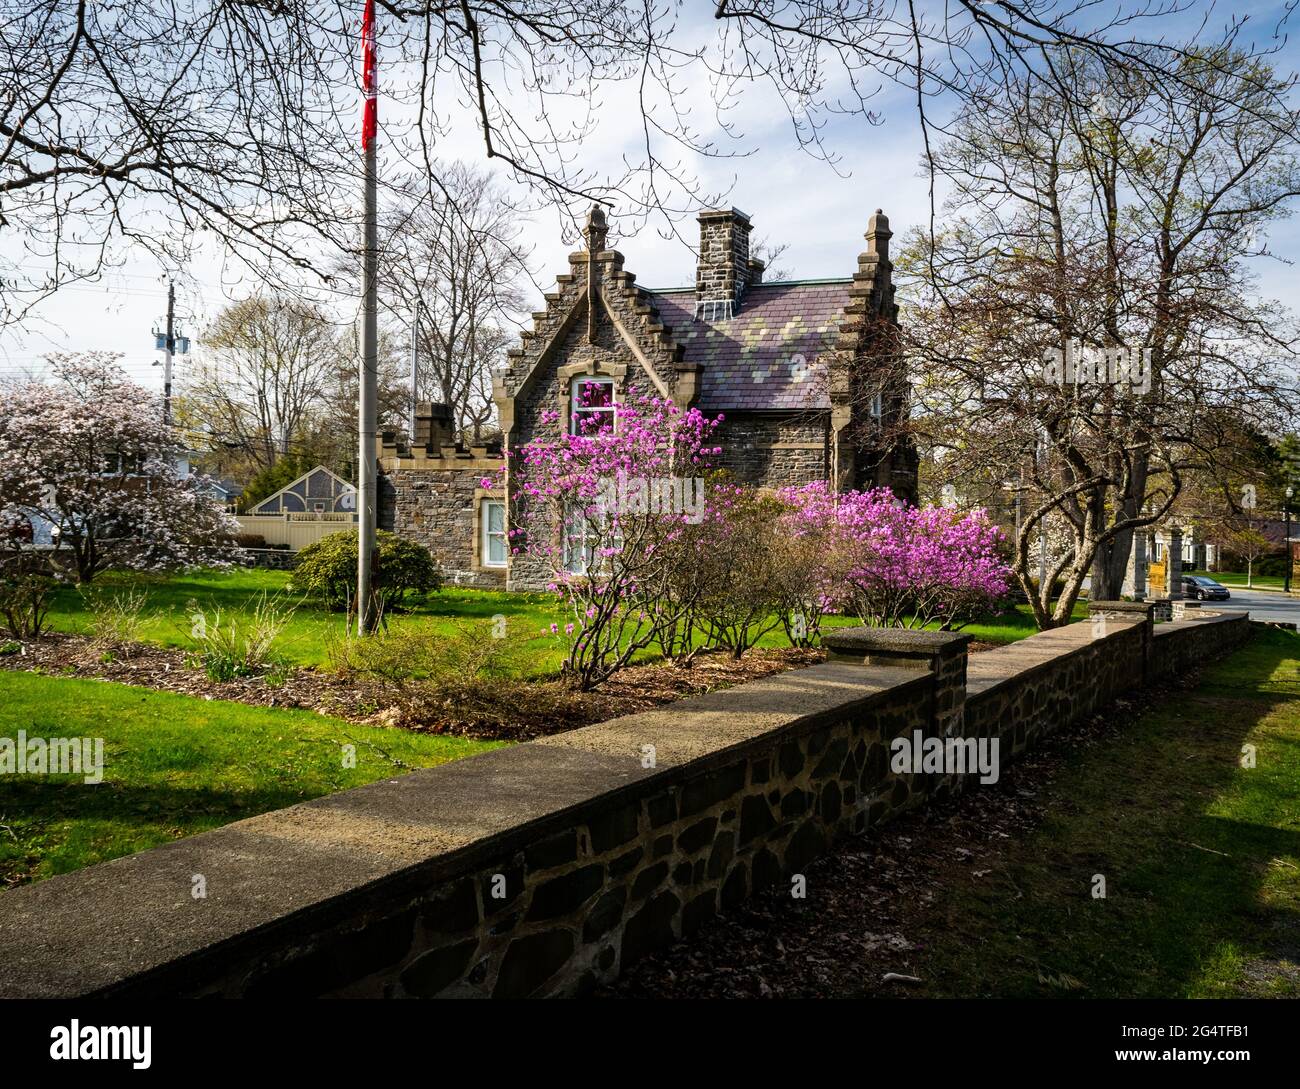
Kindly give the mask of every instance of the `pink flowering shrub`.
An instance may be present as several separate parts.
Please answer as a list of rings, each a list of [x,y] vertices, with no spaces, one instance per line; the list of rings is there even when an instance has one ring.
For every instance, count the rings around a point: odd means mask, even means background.
[[[815,645],[824,613],[851,610],[867,624],[905,626],[961,624],[1006,590],[1007,569],[998,556],[1000,533],[981,512],[964,515],[940,508],[906,508],[887,490],[834,494],[821,482],[770,493],[729,483],[709,468],[719,449],[710,443],[718,422],[664,399],[642,397],[617,405],[617,423],[604,402],[579,415],[578,433],[531,441],[510,454],[512,563],[541,567],[569,615],[551,626],[551,635],[567,643],[564,671],[579,688],[592,689],[654,643],[670,659],[687,666],[701,651],[724,648],[738,658],[765,634],[783,625],[792,645]],[[542,423],[554,426],[560,415],[545,413]]]
[[[602,682],[655,641],[657,628],[674,625],[691,606],[670,592],[675,540],[708,516],[704,476],[717,450],[709,441],[721,418],[710,420],[694,409],[683,411],[666,398],[638,397],[618,405],[616,425],[610,412],[583,415],[579,434],[529,442],[511,454],[508,471],[512,488],[512,527],[510,536],[511,556],[543,565],[553,590],[564,600],[570,619],[551,631],[569,647],[563,669],[579,688],[588,689]],[[555,425],[559,414],[545,413],[542,426]]]
[[[736,660],[766,634],[788,620],[786,604],[783,600],[779,568],[784,551],[782,538],[785,507],[776,496],[719,480],[713,484],[698,557],[677,566],[678,572],[699,582],[699,596],[694,607],[697,650],[726,649]]]
[[[802,590],[809,600],[854,613],[865,623],[877,626],[921,627],[936,622],[946,630],[963,625],[1007,591],[1010,572],[999,551],[1004,536],[981,509],[966,514],[942,507],[913,507],[902,504],[888,489],[832,494],[824,482],[783,490],[782,499],[789,505],[788,532],[813,536],[824,559],[818,572],[810,572]]]

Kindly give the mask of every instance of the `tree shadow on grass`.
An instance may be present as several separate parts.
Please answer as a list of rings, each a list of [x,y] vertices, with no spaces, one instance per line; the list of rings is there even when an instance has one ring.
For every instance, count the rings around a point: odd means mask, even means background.
[[[95,785],[60,777],[27,776],[0,782],[0,888],[118,857],[143,848],[301,802],[340,787],[330,785],[319,791],[304,791],[277,785],[258,786],[245,791],[160,785],[133,786],[108,781]]]
[[[990,883],[949,889],[950,912],[960,918],[963,939],[978,939],[977,952],[965,954],[940,936],[933,947],[940,993],[1038,997],[1055,994],[1097,997],[1297,994],[1300,986],[1300,832],[1286,826],[1300,764],[1300,692],[1289,679],[1300,649],[1300,637],[1265,632],[1231,658],[1209,668],[1195,688],[1162,691],[1144,715],[1092,748],[1051,786],[1045,820],[1037,833],[1012,846]],[[1260,748],[1258,768],[1244,771],[1239,762],[1247,737]],[[1098,875],[1106,881],[1105,898],[1093,895]],[[1279,711],[1284,714],[1257,733],[1262,720]]]

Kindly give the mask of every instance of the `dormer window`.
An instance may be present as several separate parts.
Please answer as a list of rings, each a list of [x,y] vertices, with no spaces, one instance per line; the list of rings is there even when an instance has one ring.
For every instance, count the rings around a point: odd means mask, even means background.
[[[615,416],[614,379],[609,377],[582,375],[572,378],[570,390],[569,434],[590,436],[607,430],[612,432]]]

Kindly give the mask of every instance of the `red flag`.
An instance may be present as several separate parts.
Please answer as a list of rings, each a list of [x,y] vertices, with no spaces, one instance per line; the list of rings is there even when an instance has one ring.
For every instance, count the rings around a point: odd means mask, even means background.
[[[362,76],[364,100],[362,131],[362,149],[367,149],[376,136],[377,128],[377,70],[378,62],[375,35],[374,0],[366,0],[361,36],[362,40]]]

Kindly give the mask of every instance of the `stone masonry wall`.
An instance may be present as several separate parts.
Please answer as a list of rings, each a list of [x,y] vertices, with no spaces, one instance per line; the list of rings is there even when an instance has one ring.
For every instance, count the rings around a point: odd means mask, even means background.
[[[428,547],[447,584],[497,589],[506,587],[506,568],[484,568],[478,563],[479,505],[485,490],[480,486],[484,478],[494,478],[500,464],[472,464],[459,468],[398,469],[381,474],[379,480],[378,525]]]
[[[716,467],[730,471],[738,482],[749,485],[776,488],[828,479],[830,471],[829,439],[825,414],[756,415],[733,411],[726,413],[715,435],[722,452],[716,460]]]
[[[0,995],[511,996],[579,994],[764,888],[790,879],[835,843],[932,797],[972,786],[972,776],[896,772],[888,748],[897,736],[999,736],[1018,748],[1103,704],[1193,647],[1208,656],[1238,643],[1249,629],[1244,613],[1176,622],[1153,638],[1147,616],[1108,616],[1105,625],[1077,624],[968,659],[965,634],[852,629],[828,634],[831,661],[746,685],[317,799],[0,896],[0,942],[7,951]],[[189,896],[195,873],[205,877],[207,897]]]
[[[1234,648],[1247,638],[1249,630],[1246,624],[1228,625],[1210,623],[1205,620],[1185,620],[1179,622],[1155,625],[1152,636],[1151,677],[1169,677],[1181,674]],[[1187,617],[1193,617],[1196,612],[1188,610]]]

